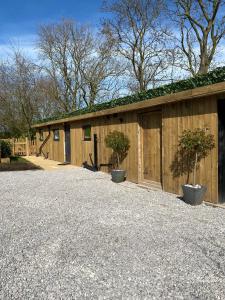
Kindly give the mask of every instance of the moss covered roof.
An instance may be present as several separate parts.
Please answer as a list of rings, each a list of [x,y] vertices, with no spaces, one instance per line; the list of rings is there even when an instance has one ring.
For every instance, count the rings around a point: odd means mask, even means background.
[[[98,104],[88,107],[84,108],[68,113],[61,114],[47,118],[36,121],[35,124],[39,124],[62,119],[70,118],[70,117],[82,115],[107,109],[138,102],[145,100],[151,101],[151,99],[188,90],[213,84],[218,83],[225,81],[225,67],[221,67],[215,69],[207,74],[201,75],[197,75],[194,77],[188,79],[165,85],[152,89],[145,92],[142,92],[112,100],[111,101]]]

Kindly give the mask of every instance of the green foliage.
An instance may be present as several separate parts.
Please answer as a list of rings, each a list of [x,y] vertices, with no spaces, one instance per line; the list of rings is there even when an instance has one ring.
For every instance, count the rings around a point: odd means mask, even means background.
[[[186,80],[182,80],[174,83],[162,86],[157,88],[151,89],[145,92],[139,93],[133,95],[120,98],[112,100],[113,101],[98,104],[69,113],[65,114],[62,114],[41,120],[40,120],[35,123],[40,123],[76,116],[99,111],[120,106],[142,101],[149,99],[152,99],[157,97],[175,93],[183,91],[213,84],[225,81],[225,67],[220,67],[211,72],[207,74],[200,75],[190,78]]]
[[[194,156],[197,152],[199,160],[207,156],[209,151],[213,149],[215,146],[214,142],[214,138],[212,134],[206,134],[206,131],[203,129],[196,128],[198,129],[192,130],[185,130],[180,138],[179,146],[191,155]]]
[[[1,150],[0,148],[1,155],[0,157],[5,158],[10,157],[11,155],[11,146],[10,142],[2,140],[0,140],[0,144]]]
[[[108,134],[105,139],[105,143],[107,147],[112,149],[113,151],[115,165],[118,169],[124,159],[127,155],[128,151],[130,147],[130,143],[129,139],[124,133],[117,131],[113,131]]]
[[[8,139],[12,137],[10,132],[4,132],[6,131],[1,132],[0,130],[0,139]]]
[[[199,162],[208,155],[211,150],[215,147],[214,136],[211,134],[207,134],[205,130],[206,129],[202,129],[196,128],[198,129],[190,130],[185,130],[181,136],[179,142],[180,154],[181,152],[182,157],[186,158],[186,163],[188,164],[189,172],[194,170],[194,186],[195,184],[196,170]]]

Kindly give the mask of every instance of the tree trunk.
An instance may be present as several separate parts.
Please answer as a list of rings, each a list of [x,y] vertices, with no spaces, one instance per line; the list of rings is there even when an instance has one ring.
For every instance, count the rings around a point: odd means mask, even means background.
[[[207,51],[207,49],[205,49],[201,52],[200,57],[200,66],[198,72],[198,74],[207,74],[209,69],[209,61]]]
[[[195,187],[196,183],[196,179],[197,165],[198,159],[198,155],[196,152],[195,157],[194,171],[193,178],[193,184]]]
[[[209,66],[207,64],[203,63],[201,63],[199,69],[198,74],[207,74],[209,69]]]
[[[117,159],[117,169],[119,169],[120,162],[119,155],[120,154],[116,153]]]

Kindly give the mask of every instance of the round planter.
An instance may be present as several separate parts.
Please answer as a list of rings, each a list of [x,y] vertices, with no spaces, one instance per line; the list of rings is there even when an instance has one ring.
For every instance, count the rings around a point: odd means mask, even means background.
[[[196,188],[190,185],[182,185],[183,194],[183,198],[186,203],[192,205],[198,205],[202,204],[202,203],[204,199],[205,194],[207,190],[207,187],[205,186],[201,186],[200,188]]]
[[[112,180],[113,182],[118,183],[123,182],[125,178],[125,171],[123,170],[112,170],[111,172]]]

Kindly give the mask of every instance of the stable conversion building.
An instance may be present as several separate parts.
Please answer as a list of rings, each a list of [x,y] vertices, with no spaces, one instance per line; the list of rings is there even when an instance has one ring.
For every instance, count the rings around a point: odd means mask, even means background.
[[[104,141],[107,134],[115,129],[124,133],[130,138],[130,147],[127,157],[123,160],[122,168],[126,170],[128,180],[137,183],[156,187],[175,194],[181,194],[181,185],[186,183],[187,175],[179,171],[179,160],[177,156],[178,151],[179,137],[185,129],[203,128],[214,136],[216,146],[206,158],[202,160],[197,171],[197,182],[207,186],[206,201],[216,203],[225,201],[225,68],[219,68],[211,73],[150,90],[146,92],[114,100],[110,102],[96,105],[88,109],[83,109],[55,119],[43,120],[33,126],[36,130],[38,152],[47,158],[61,162],[67,162],[77,166],[84,166],[94,170],[109,172],[111,168],[111,159],[112,151],[106,147]]]

